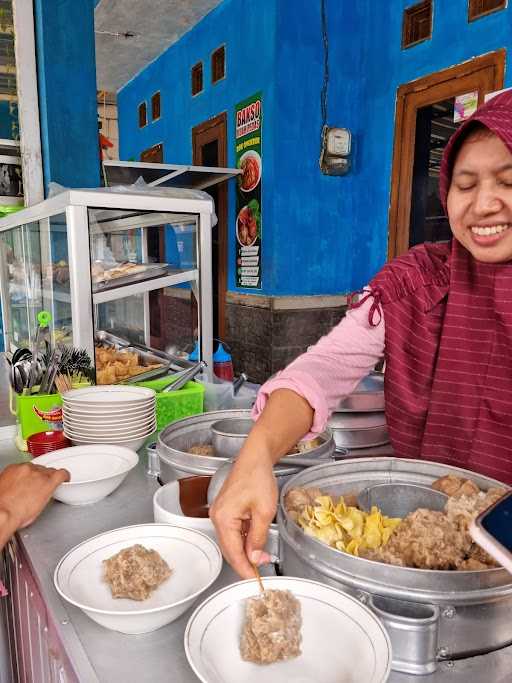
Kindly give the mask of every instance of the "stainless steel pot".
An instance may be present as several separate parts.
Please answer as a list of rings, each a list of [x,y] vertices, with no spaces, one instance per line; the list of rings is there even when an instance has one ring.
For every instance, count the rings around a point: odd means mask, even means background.
[[[254,423],[249,416],[245,418],[224,418],[211,424],[212,442],[216,454],[222,457],[231,458],[236,457],[243,445]]]
[[[295,473],[304,468],[317,466],[319,458],[315,458],[299,456],[285,456],[274,465],[273,472],[277,482],[280,491],[284,485]],[[212,476],[207,493],[207,500],[209,505],[212,505],[214,501],[231,471],[235,458],[221,465]],[[335,461],[344,457],[344,455],[337,452],[330,455],[330,460]]]
[[[328,427],[332,432],[337,448],[344,448],[353,449],[374,447],[389,443],[389,438],[388,431],[384,412],[365,412],[361,413],[349,412],[337,412],[332,414],[328,422]]]
[[[317,487],[334,496],[360,491],[373,484],[388,483],[411,483],[429,486],[436,479],[447,474],[453,474],[472,479],[482,489],[503,485],[499,482],[461,469],[424,461],[380,457],[341,461],[305,470],[287,481],[281,492],[278,516],[282,569],[284,574],[311,578],[337,586],[355,595],[373,609],[383,620],[391,636],[394,652],[393,669],[414,674],[426,674],[434,671],[439,660],[467,657],[495,650],[512,643],[512,577],[502,568],[479,571],[435,571],[397,567],[352,556],[334,549],[307,535],[287,514],[284,508],[284,495],[293,487]]]
[[[186,476],[195,475],[213,475],[220,466],[229,461],[228,457],[195,455],[187,452],[194,444],[212,444],[212,434],[211,427],[213,423],[226,418],[250,419],[251,410],[234,410],[214,411],[181,419],[168,426],[160,433],[157,443],[157,450],[160,468],[160,479],[165,483]],[[331,432],[327,431],[320,435],[321,445],[308,451],[307,458],[328,458],[334,453],[335,445]],[[299,470],[291,465],[286,467],[286,474],[292,474]]]
[[[384,375],[379,372],[373,371],[358,384],[353,393],[344,399],[339,405],[335,412],[379,412],[384,411],[385,404],[384,391]]]

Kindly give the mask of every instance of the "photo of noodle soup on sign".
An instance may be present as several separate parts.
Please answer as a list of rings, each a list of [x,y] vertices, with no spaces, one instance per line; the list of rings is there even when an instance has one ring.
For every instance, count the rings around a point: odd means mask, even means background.
[[[250,150],[244,153],[240,158],[239,163],[239,167],[242,171],[242,174],[239,178],[240,189],[244,192],[251,192],[258,184],[261,177],[261,156],[255,151]]]
[[[259,234],[260,214],[260,207],[258,201],[253,199],[249,204],[243,207],[240,211],[237,218],[237,238],[240,245],[248,247],[254,244]]]

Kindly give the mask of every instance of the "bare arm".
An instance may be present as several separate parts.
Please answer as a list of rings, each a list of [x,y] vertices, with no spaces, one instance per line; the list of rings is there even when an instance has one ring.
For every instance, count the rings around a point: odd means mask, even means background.
[[[242,449],[229,477],[215,501],[210,512],[224,555],[233,568],[244,578],[254,577],[254,572],[249,561],[254,551],[261,551],[265,543],[268,529],[276,512],[278,491],[272,467],[286,453],[309,431],[313,420],[313,410],[307,401],[293,391],[282,389],[272,393],[264,410],[255,424]],[[242,533],[243,520],[250,520],[249,532],[245,545]],[[258,563],[259,554],[252,558]]]
[[[57,470],[27,463],[10,465],[0,473],[0,550],[4,546],[11,536],[20,528],[28,526],[42,511],[50,499],[55,488],[65,481],[69,480],[69,473],[64,469]]]
[[[382,356],[384,349],[384,324],[374,327],[369,324],[369,310],[372,302],[369,298],[360,308],[350,312],[332,331],[275,377],[264,384],[259,393],[253,414],[257,421],[244,445],[230,475],[211,509],[211,516],[225,557],[242,577],[248,578],[254,575],[250,562],[269,561],[262,553],[268,529],[277,508],[278,489],[272,469],[273,464],[301,439],[307,435],[310,439],[324,430],[330,413],[342,397],[350,393]],[[242,529],[249,529],[245,544],[242,535]]]

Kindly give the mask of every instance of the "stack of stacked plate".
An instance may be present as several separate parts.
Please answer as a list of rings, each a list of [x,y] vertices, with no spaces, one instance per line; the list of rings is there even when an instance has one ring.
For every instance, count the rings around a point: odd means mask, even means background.
[[[156,430],[156,405],[155,392],[148,388],[114,385],[105,385],[68,391],[62,395],[64,432],[74,445],[84,445],[98,443],[119,445],[138,450],[144,443],[147,437]]]

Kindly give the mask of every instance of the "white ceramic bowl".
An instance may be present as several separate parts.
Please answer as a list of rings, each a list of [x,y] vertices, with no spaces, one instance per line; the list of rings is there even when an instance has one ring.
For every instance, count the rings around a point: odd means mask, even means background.
[[[139,405],[145,401],[150,401],[155,398],[156,394],[154,390],[148,388],[118,385],[103,385],[101,386],[95,386],[79,389],[74,389],[64,393],[62,397],[64,404],[74,404],[77,408],[80,404],[96,408],[99,403],[111,405],[116,405],[119,407]]]
[[[133,450],[117,446],[101,444],[86,446],[65,448],[37,457],[37,464],[48,467],[65,468],[70,472],[70,481],[62,484],[54,491],[53,498],[69,505],[84,505],[94,503],[102,499],[111,493],[120,485],[127,475],[138,463],[138,456]]]
[[[153,503],[154,521],[157,522],[171,524],[185,528],[196,529],[206,534],[215,541],[217,541],[216,530],[210,518],[186,516],[183,512],[180,503],[180,488],[178,480],[167,484],[159,488],[155,493],[153,497]],[[279,548],[279,539],[278,530],[273,525],[269,530],[265,547],[266,552],[274,556],[278,556]]]
[[[338,683],[346,681],[352,683],[384,683],[389,677],[392,658],[391,643],[385,628],[373,613],[356,599],[337,589],[311,580],[288,577],[263,577],[265,589],[289,590],[300,600],[302,613],[302,654],[295,659],[263,666],[242,661],[239,650],[239,643],[246,599],[260,594],[256,580],[242,581],[222,589],[205,600],[192,614],[186,628],[184,641],[187,658],[196,675],[205,683],[281,683],[286,680],[301,683]]]
[[[104,417],[108,419],[125,416],[130,417],[137,414],[148,411],[155,408],[156,404],[156,400],[152,400],[133,406],[119,406],[111,404],[106,404],[100,403],[93,406],[88,406],[80,404],[76,406],[63,403],[63,412],[71,416],[84,417],[94,416],[99,418]]]
[[[113,424],[122,425],[131,423],[138,420],[145,420],[155,416],[155,407],[153,406],[146,410],[130,414],[111,415],[108,411],[100,415],[81,414],[77,414],[63,409],[64,420],[70,423],[74,423],[81,424],[85,423],[100,426],[107,426]]]
[[[133,438],[126,440],[122,440],[117,438],[107,439],[102,439],[101,442],[116,446],[121,446],[132,450],[135,452],[139,450],[144,444],[149,435],[146,435],[138,438]],[[70,437],[73,446],[79,446],[96,444],[100,443],[100,439],[86,439],[82,437]]]
[[[137,634],[151,632],[173,621],[186,611],[217,578],[222,568],[222,556],[218,547],[210,538],[198,531],[162,524],[143,524],[117,529],[100,534],[74,547],[60,561],[54,573],[54,582],[57,590],[64,599],[83,610],[89,617],[104,627],[127,634]],[[112,598],[109,586],[102,580],[103,572],[102,560],[109,558],[121,550],[138,543],[147,548],[156,550],[173,570],[171,576],[145,601]]]
[[[149,423],[137,424],[132,426],[119,429],[113,428],[102,429],[88,428],[87,426],[71,427],[64,421],[64,432],[67,437],[73,436],[89,438],[96,438],[100,436],[104,436],[110,438],[117,438],[124,439],[140,437],[146,434],[151,434],[156,428],[156,419],[152,419]]]
[[[206,534],[215,541],[216,535],[214,526],[210,518],[192,517],[185,516],[180,505],[180,496],[179,481],[174,481],[163,486],[156,491],[153,497],[153,504],[154,518],[155,522],[166,523],[173,524],[185,528],[196,529]]]
[[[154,418],[146,422],[114,428],[106,425],[100,428],[90,428],[89,426],[73,425],[66,421],[64,423],[64,431],[73,434],[80,434],[84,436],[92,436],[105,435],[109,437],[114,435],[118,435],[122,438],[128,438],[128,436],[138,435],[143,432],[154,431],[156,422]]]

